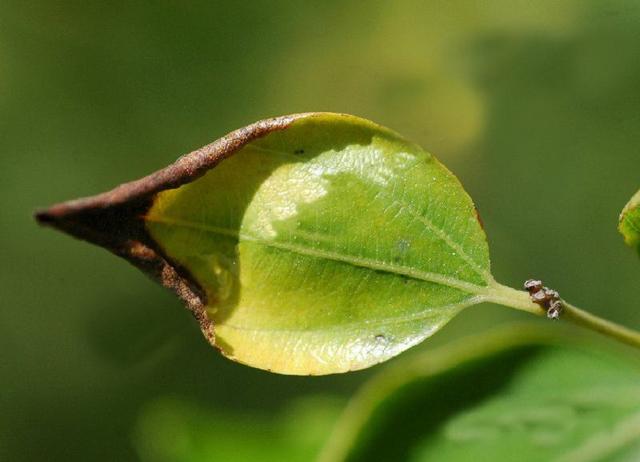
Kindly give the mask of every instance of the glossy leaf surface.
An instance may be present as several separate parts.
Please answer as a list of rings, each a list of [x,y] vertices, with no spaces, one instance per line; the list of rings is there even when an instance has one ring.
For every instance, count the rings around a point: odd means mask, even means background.
[[[324,453],[324,461],[364,461],[375,460],[472,462],[485,461],[629,462],[640,459],[640,363],[636,360],[606,353],[601,350],[574,346],[527,337],[527,332],[513,331],[508,336],[500,335],[419,356],[396,364],[373,379],[352,402]]]
[[[359,369],[385,360],[430,336],[466,306],[481,302],[491,281],[488,246],[472,202],[454,175],[432,156],[388,129],[352,116],[323,113],[296,116],[287,126],[250,141],[201,177],[178,188],[158,193],[144,220],[149,233],[170,259],[187,269],[207,294],[206,314],[213,323],[216,345],[230,358],[260,368],[291,374],[324,374]]]
[[[640,256],[640,190],[630,200],[623,210],[620,216],[619,230],[623,235],[626,243],[631,247],[636,249]]]

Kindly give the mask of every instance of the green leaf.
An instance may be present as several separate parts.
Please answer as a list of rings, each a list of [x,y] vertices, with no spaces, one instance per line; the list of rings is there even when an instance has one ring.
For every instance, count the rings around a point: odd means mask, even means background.
[[[425,354],[395,364],[367,383],[351,403],[326,447],[321,461],[368,461],[372,460],[473,462],[482,461],[552,461],[575,462],[604,461],[634,461],[640,459],[640,364],[637,359],[605,353],[603,348],[593,349],[559,342],[525,330],[510,328],[507,333],[497,334]]]
[[[386,360],[431,335],[465,307],[478,302],[478,295],[491,281],[487,243],[472,202],[455,177],[432,156],[385,128],[352,116],[333,114],[312,114],[297,119],[285,128],[248,143],[198,180],[174,190],[161,192],[146,215],[147,229],[168,256],[189,270],[207,293],[207,313],[215,328],[215,343],[229,358],[258,367],[289,374],[322,374],[359,369]]]
[[[318,396],[293,400],[283,411],[270,415],[263,413],[232,413],[218,409],[210,409],[199,403],[173,397],[156,398],[142,407],[133,436],[133,442],[140,460],[157,462],[256,461],[266,462],[271,461],[306,462],[316,458],[344,405],[341,400]]]
[[[488,300],[539,314],[545,314],[525,293],[497,284],[491,275],[487,241],[475,208],[457,178],[430,154],[388,129],[354,116],[329,113],[308,113],[265,120],[236,131],[149,176],[100,195],[56,205],[36,215],[39,221],[100,245],[125,258],[180,296],[199,322],[207,339],[228,357],[252,366],[286,374],[327,374],[364,368],[389,359],[433,334],[464,308]]]
[[[619,230],[624,237],[626,244],[637,250],[640,256],[640,189],[631,199],[627,204],[620,215],[619,224]]]

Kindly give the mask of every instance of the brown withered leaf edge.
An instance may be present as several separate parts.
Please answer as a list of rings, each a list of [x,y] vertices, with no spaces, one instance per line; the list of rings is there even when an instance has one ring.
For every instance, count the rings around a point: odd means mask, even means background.
[[[214,338],[213,325],[206,315],[205,308],[207,304],[205,292],[186,269],[170,259],[154,241],[146,230],[143,217],[152,205],[156,194],[164,190],[177,188],[198,178],[247,144],[274,131],[285,129],[294,121],[302,118],[313,117],[314,113],[304,113],[273,118],[260,121],[232,132],[212,143],[181,157],[174,163],[165,168],[138,180],[123,184],[110,191],[93,196],[64,202],[37,212],[34,217],[40,224],[50,226],[76,237],[103,247],[131,263],[153,279],[176,293],[196,319],[206,338],[213,344]]]

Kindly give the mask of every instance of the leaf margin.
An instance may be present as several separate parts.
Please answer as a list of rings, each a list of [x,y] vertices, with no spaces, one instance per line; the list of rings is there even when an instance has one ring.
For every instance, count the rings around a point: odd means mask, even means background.
[[[146,229],[143,220],[136,219],[151,207],[157,194],[168,189],[174,189],[198,179],[225,159],[241,149],[247,144],[272,132],[285,129],[297,120],[322,113],[308,112],[275,117],[262,120],[230,132],[213,142],[180,157],[173,163],[140,179],[124,183],[104,193],[59,203],[36,212],[33,216],[40,225],[53,227],[74,237],[97,245],[126,260],[154,280],[177,295],[197,321],[204,336],[213,346],[215,337],[213,326],[206,313],[206,294],[187,269],[171,260],[153,240]]]

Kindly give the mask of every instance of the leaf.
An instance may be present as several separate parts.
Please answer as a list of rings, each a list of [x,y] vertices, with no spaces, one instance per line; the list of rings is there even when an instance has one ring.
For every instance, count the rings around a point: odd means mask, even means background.
[[[353,116],[328,113],[309,113],[270,119],[248,126],[178,160],[168,168],[99,196],[58,205],[38,214],[38,220],[103,246],[125,258],[176,292],[197,318],[206,337],[228,357],[248,365],[286,374],[326,374],[364,368],[388,359],[427,338],[466,307],[489,299],[499,291],[490,273],[488,245],[474,205],[454,175],[428,153],[386,128]],[[521,304],[532,305],[524,293]]]
[[[637,250],[640,256],[640,189],[630,200],[622,211],[620,216],[618,229],[624,237],[626,244]]]
[[[139,459],[146,461],[189,462],[220,461],[292,461],[309,461],[316,457],[338,416],[344,403],[327,397],[314,396],[294,400],[281,412],[271,415],[256,413],[231,413],[216,409],[208,409],[206,405],[176,397],[156,398],[143,406],[133,433],[133,440]]]
[[[475,462],[480,461],[551,461],[574,462],[639,460],[640,454],[640,364],[638,360],[564,342],[511,326],[507,331],[447,347],[396,363],[372,379],[351,402],[326,447],[321,461],[367,461],[371,460]]]

